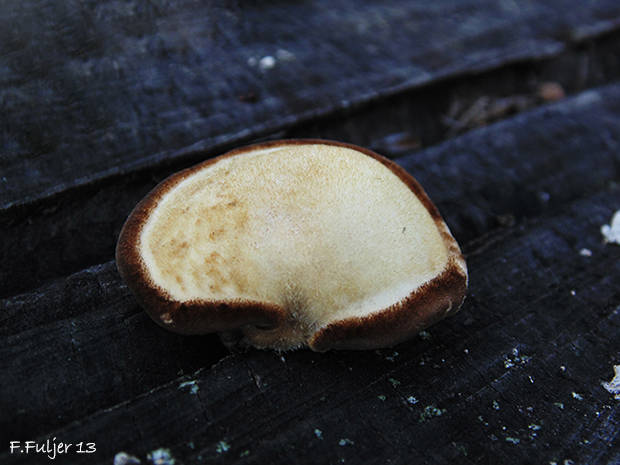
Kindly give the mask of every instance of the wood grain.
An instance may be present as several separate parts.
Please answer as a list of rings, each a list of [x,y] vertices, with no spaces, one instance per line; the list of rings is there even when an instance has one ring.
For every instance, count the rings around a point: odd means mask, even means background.
[[[620,5],[614,0],[591,3],[576,2],[567,8],[562,0],[530,3],[479,1],[412,3],[396,0],[358,4],[343,0],[284,5],[280,2],[241,6],[236,2],[108,2],[44,2],[26,1],[3,6],[0,18],[0,103],[6,123],[0,132],[2,175],[0,179],[0,210],[31,203],[69,189],[159,165],[202,151],[217,152],[218,147],[284,128],[295,122],[315,118],[456,75],[480,72],[517,61],[534,60],[559,53],[567,44],[585,41],[620,25]],[[261,59],[268,56],[275,59],[274,67],[260,66]]]
[[[587,109],[595,102],[613,109],[616,86],[586,92],[552,107],[541,108],[397,161],[417,174],[437,200],[457,237],[465,238],[471,276],[470,293],[462,313],[430,330],[431,337],[400,345],[394,351],[316,354],[303,351],[283,355],[255,351],[228,357],[209,370],[224,354],[215,337],[185,338],[162,331],[141,312],[116,273],[113,262],[94,267],[29,293],[1,301],[4,345],[0,350],[1,370],[12,375],[1,385],[3,440],[52,436],[73,439],[100,438],[98,460],[109,461],[114,453],[125,449],[142,455],[159,446],[171,447],[177,456],[191,463],[208,458],[235,462],[247,448],[252,454],[243,459],[256,464],[262,461],[312,463],[318,447],[330,462],[364,456],[390,457],[394,446],[429,463],[457,460],[478,462],[496,456],[527,458],[534,450],[547,460],[564,456],[606,458],[618,419],[610,395],[600,387],[600,381],[609,378],[617,351],[611,343],[617,331],[620,294],[613,278],[618,272],[620,248],[602,244],[599,228],[620,205],[616,186],[618,154],[610,144],[615,112],[593,111],[608,125],[583,123],[595,117]],[[563,429],[578,438],[567,443],[556,429],[561,417]],[[233,446],[225,456],[214,451],[221,439]],[[199,389],[195,396],[179,385],[194,379]],[[512,226],[499,227],[498,215],[512,215]],[[5,456],[2,461],[19,463],[20,456]],[[592,258],[579,255],[581,248],[591,249]],[[586,402],[573,399],[572,391],[586,397]],[[591,442],[586,449],[577,445],[584,439]],[[313,429],[322,430],[323,441],[317,438]],[[580,417],[585,414],[591,421],[584,426]],[[566,134],[578,134],[572,144]],[[543,124],[553,120],[553,130]],[[566,153],[566,163],[556,163]]]
[[[96,442],[96,454],[62,454],[53,463],[111,464],[121,450],[148,462],[147,453],[167,447],[178,464],[223,463],[273,464],[620,463],[620,407],[601,382],[610,380],[620,360],[620,246],[604,243],[599,230],[620,207],[620,4],[614,0],[591,2],[438,1],[434,2],[232,2],[0,1],[0,301],[0,464],[50,464],[46,456],[9,452],[8,441]],[[120,278],[112,259],[119,228],[133,206],[164,177],[191,164],[259,137],[330,137],[363,145],[389,156],[419,180],[438,207],[466,252],[471,282],[463,311],[391,350],[318,354],[307,351],[228,353],[216,336],[182,337],[162,330],[144,314]],[[492,118],[478,117],[484,127],[451,131],[453,105],[476,109],[480,99],[527,102]],[[533,93],[543,80],[561,83],[571,96],[548,105]]]
[[[542,107],[523,117],[509,119],[497,126],[472,131],[469,135],[450,140],[422,151],[411,150],[396,160],[415,177],[427,191],[461,241],[468,241],[494,227],[553,208],[564,201],[597,189],[616,178],[620,138],[620,89],[616,84],[590,90],[577,98]],[[0,297],[6,297],[40,285],[46,279],[55,278],[111,259],[120,229],[130,211],[158,180],[171,172],[163,170],[152,176],[122,178],[109,183],[106,187],[65,199],[21,217],[5,215],[6,228],[0,231],[0,260],[11,265],[0,269]],[[393,121],[387,108],[383,113],[388,121]],[[367,134],[359,130],[359,138]],[[466,190],[469,199],[462,198]]]
[[[90,338],[78,328],[73,348],[54,344],[63,354],[53,358],[47,350],[26,345],[23,338],[3,349],[2,360],[13,360],[8,367],[16,382],[39,355],[49,363],[45,384],[50,409],[63,412],[72,423],[43,433],[40,438],[55,436],[67,441],[98,440],[97,456],[75,457],[73,463],[107,463],[121,449],[141,456],[158,447],[171,448],[174,456],[188,463],[200,462],[237,463],[244,450],[251,451],[243,463],[315,463],[318,453],[326,463],[370,457],[404,464],[414,456],[427,463],[441,463],[451,460],[491,463],[499,458],[507,462],[523,462],[533,455],[546,461],[570,459],[602,464],[618,455],[611,446],[617,437],[618,411],[612,396],[599,383],[611,376],[612,365],[619,355],[612,342],[619,332],[620,296],[615,278],[620,271],[620,250],[601,243],[598,228],[618,206],[618,190],[605,191],[568,204],[557,213],[498,232],[487,239],[493,245],[468,254],[471,273],[470,295],[459,315],[432,328],[427,335],[389,350],[373,352],[334,352],[321,355],[303,351],[283,354],[255,351],[229,356],[215,366],[177,377],[160,350],[148,353],[168,373],[169,381],[110,407],[92,408],[103,398],[111,398],[110,385],[95,390],[91,383],[101,383],[105,374],[116,376],[116,389],[126,389],[127,379],[144,376],[132,366],[134,357],[149,366],[143,355],[159,331],[153,324],[134,317],[125,326],[118,323],[123,314],[89,312],[74,320],[79,328],[102,320]],[[43,374],[31,374],[18,398],[31,402],[12,423],[12,437],[19,438],[33,432],[33,419],[18,425],[35,412],[45,417],[38,402]],[[2,455],[3,463],[26,463],[21,456]],[[196,382],[196,394],[180,385],[187,380]],[[216,451],[219,440],[231,446],[223,455]],[[190,350],[180,350],[173,358],[193,358]],[[60,322],[45,331],[51,338],[61,328]],[[592,258],[579,255],[581,247],[591,248]],[[77,363],[62,365],[62,355],[75,358]],[[63,390],[64,405],[50,394]],[[97,350],[99,356],[89,364],[89,355]],[[30,337],[45,346],[45,339]]]

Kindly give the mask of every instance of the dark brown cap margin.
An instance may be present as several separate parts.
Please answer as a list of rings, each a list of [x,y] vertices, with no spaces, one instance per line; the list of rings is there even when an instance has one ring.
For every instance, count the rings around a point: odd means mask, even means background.
[[[467,277],[456,263],[452,262],[440,275],[423,285],[403,300],[385,309],[367,316],[350,318],[330,324],[316,332],[309,342],[309,346],[315,351],[322,352],[332,349],[370,349],[390,347],[409,339],[419,332],[458,310],[464,301],[467,285]]]

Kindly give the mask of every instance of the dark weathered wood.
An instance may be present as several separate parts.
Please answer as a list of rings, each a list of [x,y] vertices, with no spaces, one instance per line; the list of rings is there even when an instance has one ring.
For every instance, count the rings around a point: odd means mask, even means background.
[[[461,241],[470,241],[493,228],[556,208],[563,203],[595,191],[618,179],[619,174],[620,132],[620,86],[614,85],[587,91],[554,105],[545,106],[452,140],[396,161],[416,177],[439,208]]]
[[[132,395],[137,395],[180,374],[194,371],[218,360],[227,353],[215,335],[200,337],[181,337],[154,326],[151,320],[138,306],[118,275],[114,263],[108,263],[81,272],[33,292],[2,302],[0,319],[3,359],[2,364],[11,375],[3,381],[0,396],[3,414],[0,426],[2,440],[29,432],[44,431],[105,406],[120,402]]]
[[[323,115],[450,76],[478,72],[519,60],[531,60],[559,53],[567,44],[582,41],[618,27],[620,6],[616,0],[572,3],[569,9],[562,0],[544,2],[448,1],[414,3],[395,0],[360,4],[342,0],[336,1],[242,5],[235,2],[118,2],[114,1],[58,2],[50,1],[4,2],[0,7],[0,106],[4,124],[0,130],[0,209],[26,204],[65,190],[191,155],[195,151],[216,152],[218,146],[272,132],[296,122]],[[274,67],[259,66],[261,57],[275,56]]]
[[[456,236],[462,241],[469,241],[494,228],[553,209],[565,202],[594,191],[617,179],[620,148],[620,86],[615,85],[589,91],[554,105],[543,107],[417,153],[395,160],[419,179],[442,211]],[[48,268],[53,253],[87,255],[94,244],[105,244],[98,253],[107,258],[112,256],[116,237],[106,220],[118,216],[118,205],[128,201],[138,201],[130,183],[105,192],[116,196],[96,202],[97,208],[92,214],[109,227],[106,235],[97,230],[95,224],[80,224],[87,231],[74,231],[75,237],[55,238],[53,225],[42,223],[31,231],[44,239],[49,235],[48,242],[39,242],[31,235],[11,235],[5,240],[3,262],[13,264],[3,269],[5,282],[16,279],[18,258],[28,261],[40,260]],[[68,317],[67,301],[51,301],[43,311],[35,293],[25,304],[20,297],[4,301],[20,304],[22,308],[35,307],[40,309],[35,313],[53,322],[57,311]],[[79,224],[79,217],[87,212],[68,209],[73,214],[62,218],[71,231],[72,220]],[[82,299],[79,304],[72,303],[72,308],[81,308],[82,302],[89,303],[89,294],[77,294]],[[73,281],[92,276],[90,272],[77,274]],[[4,333],[11,334],[21,328],[11,330],[5,319]],[[70,282],[66,284],[67,289],[80,291],[80,287]],[[63,292],[56,290],[49,293],[57,298]],[[118,285],[115,281],[104,286],[109,289]],[[14,315],[24,315],[24,310],[14,310]],[[98,292],[90,300],[100,299]],[[20,322],[23,316],[16,316],[14,320]],[[118,222],[125,220],[123,211]],[[113,279],[106,275],[101,281]],[[106,274],[112,272],[106,265]]]
[[[200,372],[198,397],[205,406],[198,408],[188,386],[175,393],[185,379],[179,376],[212,364],[224,354],[215,337],[185,338],[162,331],[141,312],[118,277],[112,263],[94,267],[30,293],[2,300],[0,370],[8,375],[0,386],[2,442],[54,434],[66,441],[82,432],[105,441],[102,457],[126,447],[143,454],[159,445],[175,447],[175,453],[191,458],[195,454],[216,457],[213,447],[221,439],[235,445],[234,453],[255,449],[254,441],[265,445],[262,454],[248,460],[294,461],[300,453],[308,464],[312,457],[304,446],[322,447],[332,462],[349,447],[336,444],[341,438],[355,441],[353,456],[372,453],[384,460],[395,446],[432,463],[434,456],[440,462],[467,449],[473,461],[508,451],[499,423],[511,421],[511,436],[529,444],[524,426],[516,418],[538,419],[506,391],[512,385],[524,397],[532,395],[529,379],[510,373],[534,366],[527,362],[504,373],[503,356],[513,359],[512,348],[548,364],[528,371],[545,395],[534,398],[545,422],[558,420],[547,400],[563,387],[551,374],[576,357],[565,351],[592,343],[590,334],[600,322],[602,338],[611,341],[618,322],[614,312],[620,296],[612,281],[618,265],[618,248],[602,245],[598,229],[620,205],[617,189],[580,202],[558,217],[549,217],[541,223],[523,223],[525,218],[552,214],[563,205],[611,185],[618,177],[617,123],[619,86],[591,91],[551,107],[535,110],[397,161],[419,177],[440,206],[456,236],[467,241],[514,221],[520,225],[470,244],[471,293],[463,314],[432,329],[433,339],[402,344],[392,362],[392,352],[316,355],[305,352],[285,355],[285,363],[272,354],[255,352],[231,357],[211,371]],[[596,363],[581,364],[577,356],[570,370],[578,370],[576,392],[595,372],[601,379],[610,378],[614,352],[602,339],[593,350],[603,354]],[[480,403],[480,415],[496,418],[493,432],[502,446],[478,444],[487,427],[471,430],[470,409]],[[448,410],[438,430],[417,427],[422,403]],[[587,432],[600,434],[618,422],[610,412]],[[197,412],[208,421],[195,429],[182,425],[185,416]],[[510,400],[503,413],[496,413],[491,402]],[[544,439],[563,453],[561,437]],[[315,444],[314,428],[322,430],[326,443]],[[167,398],[178,413],[158,409]],[[593,258],[581,257],[578,253],[583,246],[593,250]],[[180,446],[181,441],[195,441],[197,452]],[[450,438],[432,447],[441,430]],[[409,394],[419,399],[421,404],[405,405]],[[139,405],[122,421],[125,407]],[[584,308],[597,310],[595,315],[584,314]],[[568,422],[576,435],[580,425]],[[371,430],[373,441],[362,439]],[[604,454],[598,445],[593,453]],[[385,403],[376,396],[387,395]]]
[[[409,463],[415,459],[427,463],[528,463],[532,456],[543,463],[571,459],[578,463],[606,463],[619,457],[612,445],[617,439],[619,418],[615,399],[599,384],[610,376],[620,354],[613,343],[620,329],[620,297],[616,278],[620,272],[620,248],[602,243],[598,229],[620,205],[618,188],[609,188],[535,221],[522,223],[486,239],[486,247],[469,249],[468,260],[471,273],[470,296],[460,314],[433,327],[427,335],[390,350],[317,354],[306,351],[283,354],[254,351],[228,357],[212,368],[177,379],[113,407],[85,415],[65,427],[41,434],[39,441],[53,436],[68,442],[95,441],[99,452],[93,456],[71,456],[71,463],[110,463],[115,453],[122,450],[144,457],[150,450],[167,446],[182,463],[320,463],[355,462],[363,458],[371,463]],[[140,376],[129,371],[121,354],[102,352],[98,364],[118,355],[118,371],[105,371],[116,376]],[[2,463],[30,463],[25,456],[1,454]],[[129,339],[119,324],[111,336]],[[194,394],[181,383],[196,380]],[[593,251],[590,258],[578,254],[583,246]],[[230,450],[218,452],[218,441],[225,441]],[[55,406],[52,411],[62,412],[65,405]],[[142,352],[131,352],[135,357],[146,358]],[[25,368],[11,367],[12,375]],[[52,379],[48,391],[59,382]],[[18,439],[27,433],[13,433]]]
[[[68,454],[52,463],[109,463],[123,450],[146,462],[149,451],[169,447],[178,464],[219,463],[383,464],[620,463],[620,406],[600,384],[613,376],[612,366],[620,363],[620,246],[603,243],[600,228],[620,206],[620,5],[617,1],[575,2],[448,1],[424,2],[258,2],[130,1],[0,2],[0,290],[0,464],[52,464],[42,455],[9,454],[9,440],[96,442],[95,455]],[[419,179],[439,207],[467,253],[471,279],[469,295],[462,312],[392,350],[316,354],[308,351],[227,353],[216,336],[181,337],[160,329],[139,308],[110,261],[120,225],[134,204],[163,176],[256,137],[330,137],[367,146],[393,158]],[[476,113],[477,125],[508,119],[444,142],[472,126],[455,120],[454,108],[475,108],[480,98],[502,103],[504,98],[515,106],[492,116]],[[556,80],[574,97],[540,108],[539,83]],[[266,56],[276,57],[272,68],[252,62]]]
[[[568,199],[595,190],[616,177],[620,135],[620,86],[608,86],[559,103],[541,108],[526,115],[445,143],[418,153],[409,149],[409,156],[398,159],[425,187],[462,240],[469,240],[492,227],[556,206]],[[0,235],[0,262],[12,264],[0,270],[0,296],[6,296],[40,285],[42,280],[57,277],[111,259],[121,225],[133,207],[168,171],[162,170],[151,176],[121,178],[101,189],[64,200],[45,209],[18,219],[7,218],[8,225]],[[465,189],[472,198],[464,202],[461,195]],[[459,212],[458,206],[464,203],[469,207]],[[495,203],[488,206],[489,197]]]

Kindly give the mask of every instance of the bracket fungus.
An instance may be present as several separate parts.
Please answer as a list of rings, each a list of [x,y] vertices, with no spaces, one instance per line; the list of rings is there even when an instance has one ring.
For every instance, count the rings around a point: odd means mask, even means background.
[[[467,267],[458,245],[441,216],[420,185],[407,172],[393,162],[366,149],[347,144],[320,140],[290,140],[269,142],[238,149],[177,173],[162,182],[135,207],[122,229],[115,254],[120,274],[151,317],[163,327],[183,334],[222,333],[223,339],[243,345],[283,350],[304,347],[317,351],[333,349],[369,349],[396,345],[460,308],[467,288]]]

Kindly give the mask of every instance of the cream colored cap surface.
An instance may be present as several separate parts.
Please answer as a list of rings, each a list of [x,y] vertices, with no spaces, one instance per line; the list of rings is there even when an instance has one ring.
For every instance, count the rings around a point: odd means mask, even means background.
[[[266,148],[224,158],[190,175],[163,195],[142,230],[139,240],[140,252],[153,283],[166,291],[173,300],[246,300],[275,304],[298,316],[306,326],[317,327],[348,317],[366,315],[394,304],[440,273],[447,263],[447,250],[433,218],[411,189],[389,169],[377,160],[350,148],[333,145],[310,144]]]

